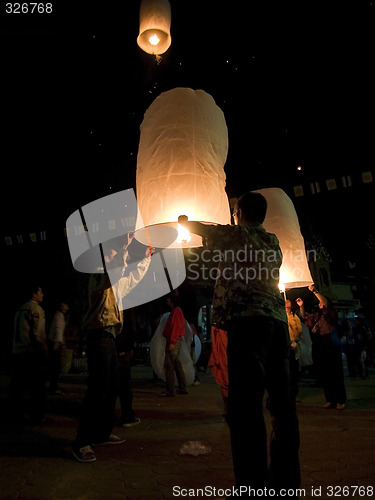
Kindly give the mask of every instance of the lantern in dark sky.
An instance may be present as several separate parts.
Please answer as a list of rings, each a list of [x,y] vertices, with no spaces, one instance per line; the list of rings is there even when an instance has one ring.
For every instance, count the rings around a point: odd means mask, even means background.
[[[140,8],[140,24],[139,35],[137,38],[137,43],[141,49],[147,53],[156,55],[157,56],[166,52],[171,43],[170,27],[171,23],[171,8],[168,0],[142,0]]]
[[[299,220],[292,201],[282,189],[278,188],[267,188],[254,191],[262,194],[267,199],[267,211],[265,220],[263,225],[267,232],[275,234],[278,238],[283,257],[283,261],[280,270],[280,279],[279,286],[282,291],[292,288],[304,287],[313,284],[313,282],[308,264],[305,247],[304,240],[300,230]]]
[[[178,215],[185,214],[191,220],[211,223],[230,224],[230,209],[229,202],[225,189],[226,178],[224,168],[228,150],[228,132],[223,112],[216,104],[212,96],[202,90],[193,90],[189,88],[175,88],[158,96],[147,110],[142,123],[137,161],[136,188],[138,204],[145,228],[136,232],[136,238],[143,243],[158,247],[166,247],[171,245],[170,238],[163,239],[167,227],[178,229],[179,237],[173,244],[185,247],[194,247],[203,245],[200,236],[187,233],[178,223]]]

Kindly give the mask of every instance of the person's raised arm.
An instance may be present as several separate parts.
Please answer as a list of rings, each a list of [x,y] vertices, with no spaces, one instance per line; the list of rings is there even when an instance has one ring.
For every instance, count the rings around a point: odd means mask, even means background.
[[[316,297],[319,301],[321,303],[324,305],[328,305],[326,304],[328,303],[325,297],[316,289],[314,283],[313,285],[309,285],[309,289]]]
[[[196,221],[189,221],[187,216],[185,215],[180,215],[178,218],[178,222],[181,226],[185,227],[188,231],[194,234],[196,234],[200,236],[206,236],[206,230],[205,232],[206,225]]]
[[[296,301],[297,305],[300,307],[300,311],[302,318],[304,318],[306,314],[306,313],[303,301],[301,298],[297,298]]]

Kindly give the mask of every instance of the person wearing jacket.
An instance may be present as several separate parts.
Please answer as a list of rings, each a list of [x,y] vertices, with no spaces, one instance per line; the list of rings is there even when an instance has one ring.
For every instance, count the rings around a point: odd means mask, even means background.
[[[116,337],[121,331],[123,327],[123,310],[117,305],[122,303],[122,299],[142,280],[148,269],[151,260],[152,248],[147,248],[145,258],[137,264],[137,268],[126,276],[124,274],[128,253],[127,249],[133,239],[133,234],[128,234],[127,241],[123,246],[117,241],[111,240],[102,245],[105,263],[105,274],[102,269],[91,275],[89,282],[88,307],[82,322],[82,328],[86,336],[86,351],[88,363],[88,381],[86,393],[84,397],[75,441],[73,445],[73,456],[80,462],[94,462],[96,458],[91,445],[109,445],[122,444],[125,440],[111,433],[114,425],[115,407],[119,388],[118,355],[116,345]]]
[[[39,283],[30,283],[30,299],[22,305],[15,314],[12,350],[12,370],[10,386],[10,412],[13,421],[37,425],[45,422],[46,398],[46,370],[48,355],[45,327],[45,313],[41,305],[44,295]]]

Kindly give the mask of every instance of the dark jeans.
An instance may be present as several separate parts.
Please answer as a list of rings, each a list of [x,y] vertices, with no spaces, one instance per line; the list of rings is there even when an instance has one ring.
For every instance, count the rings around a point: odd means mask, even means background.
[[[133,394],[131,385],[131,360],[129,352],[126,352],[125,355],[119,356],[119,397],[121,409],[121,415],[123,423],[130,422],[134,421],[135,413],[132,407],[133,398]]]
[[[227,420],[229,426],[236,487],[244,486],[258,488],[271,487],[276,489],[285,488],[298,488],[300,484],[299,445],[299,427],[295,403],[295,398],[291,396],[289,369],[289,336],[287,324],[267,317],[256,316],[233,320],[227,325],[228,337],[228,370],[229,386]],[[267,437],[263,409],[264,392],[268,391],[268,405],[272,420],[272,431],[270,439],[270,466],[268,471],[267,460]]]
[[[119,375],[118,374],[118,359],[115,339],[112,334],[101,330],[96,330],[88,333],[86,350],[88,365],[88,380],[86,393],[83,399],[76,440],[75,445],[81,447],[104,441],[108,438],[112,431],[114,425],[115,409],[118,392]]]
[[[16,420],[22,420],[24,416],[28,416],[32,423],[38,423],[43,419],[46,408],[46,372],[47,358],[45,352],[27,352],[29,353],[13,354],[12,359],[12,370],[10,386],[10,412],[12,417]]]
[[[344,375],[342,357],[342,350],[340,340],[335,332],[324,335],[320,335],[317,339],[319,365],[319,369],[326,401],[335,405],[336,403],[345,404],[346,400],[346,391],[344,383]]]

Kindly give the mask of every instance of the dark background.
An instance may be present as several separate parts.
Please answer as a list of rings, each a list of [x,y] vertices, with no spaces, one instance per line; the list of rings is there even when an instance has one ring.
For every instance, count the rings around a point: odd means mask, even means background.
[[[270,187],[282,187],[294,202],[305,239],[320,241],[328,250],[334,275],[343,280],[362,266],[361,273],[373,274],[374,238],[374,185],[363,181],[362,172],[374,171],[374,6],[371,0],[340,2],[302,1],[298,2],[185,0],[172,0],[171,46],[159,62],[137,46],[140,0],[119,2],[53,2],[53,15],[11,15],[1,11],[2,107],[2,242],[4,268],[19,291],[21,277],[31,268],[40,269],[50,282],[62,281],[72,271],[63,231],[67,217],[79,207],[98,198],[123,189],[134,188],[140,123],[147,108],[160,93],[178,86],[202,89],[211,94],[225,115],[229,136],[229,151],[225,167],[228,197],[235,197],[248,190]],[[336,179],[337,189],[327,190],[326,179]],[[311,194],[310,183],[320,183],[321,193]],[[304,195],[296,198],[293,188],[299,184],[303,187]],[[351,176],[352,186],[343,187],[342,177]],[[29,243],[29,232],[36,232],[37,243]],[[46,241],[40,241],[40,231],[46,231]],[[13,245],[5,245],[6,236],[12,237]],[[23,235],[23,243],[18,242],[17,235]]]

